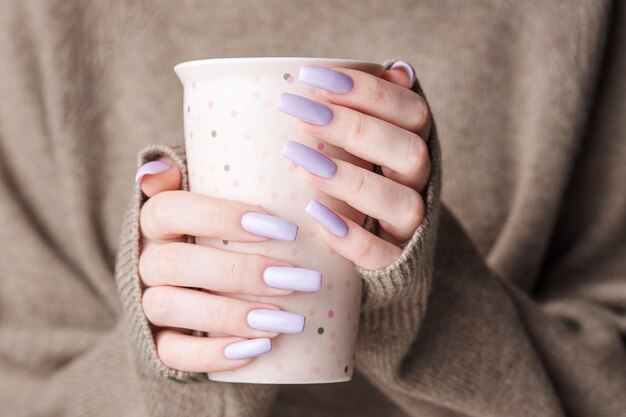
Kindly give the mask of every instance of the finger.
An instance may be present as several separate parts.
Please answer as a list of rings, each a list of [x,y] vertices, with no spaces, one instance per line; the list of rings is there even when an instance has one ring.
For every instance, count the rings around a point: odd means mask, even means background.
[[[262,296],[277,296],[291,294],[294,290],[311,292],[320,290],[322,276],[319,271],[293,267],[289,262],[256,254],[241,253],[209,247],[185,243],[168,243],[157,245],[148,245],[139,256],[139,273],[143,283],[147,286],[170,285],[184,287],[196,287],[219,292],[238,293]]]
[[[345,106],[388,122],[427,138],[430,127],[430,113],[426,101],[419,95],[411,90],[364,71],[337,67],[331,69],[314,66],[301,66],[298,80],[314,87],[321,88],[323,95],[335,104]],[[351,86],[351,89],[343,88],[337,89],[336,86]],[[347,77],[352,80],[347,82]]]
[[[179,168],[173,159],[167,156],[163,156],[157,160],[148,162],[141,166],[138,170],[135,178],[136,182],[141,183],[141,187],[142,191],[146,196],[151,197],[156,194],[163,191],[180,189],[182,176]]]
[[[336,158],[328,158],[336,165],[336,173],[330,178],[324,178],[313,174],[299,167],[297,170],[305,179],[310,184],[321,191],[346,202],[355,209],[379,220],[382,227],[398,240],[403,241],[409,238],[421,222],[424,216],[425,208],[423,199],[417,191],[383,176]]]
[[[171,368],[188,372],[213,372],[236,369],[248,364],[256,357],[271,351],[271,342],[268,338],[252,339],[247,339],[235,337],[200,337],[187,335],[180,332],[169,330],[159,331],[155,336],[155,342],[158,356],[165,365]]]
[[[393,68],[395,69],[386,70],[380,77],[390,82],[405,88],[410,88],[412,85],[412,80],[411,76],[407,74],[407,72],[399,68]]]
[[[368,115],[344,106],[327,104],[334,114],[332,120],[329,124],[321,126],[301,120],[298,121],[303,131],[330,144],[341,147],[352,154],[388,169],[385,173],[388,177],[407,186],[421,190],[427,182],[430,172],[430,162],[428,148],[426,144],[419,135],[383,120]]]
[[[263,241],[269,238],[291,241],[295,240],[298,230],[297,225],[281,218],[269,215],[263,208],[237,201],[222,199],[193,193],[186,191],[176,190],[158,193],[146,201],[141,209],[140,218],[141,229],[145,238],[158,241],[169,240],[185,235],[212,237],[241,242],[256,242]]]
[[[385,267],[399,257],[402,252],[401,248],[371,233],[347,217],[333,211],[315,200],[312,200],[305,210],[310,215],[318,222],[320,234],[333,250],[358,265],[366,269],[373,270]]]
[[[145,289],[142,299],[142,303],[146,316],[151,323],[157,326],[177,327],[210,332],[222,333],[242,337],[252,338],[263,337],[274,337],[280,333],[301,333],[304,328],[304,316],[280,310],[275,305],[232,298],[192,289],[170,286],[158,286]]]

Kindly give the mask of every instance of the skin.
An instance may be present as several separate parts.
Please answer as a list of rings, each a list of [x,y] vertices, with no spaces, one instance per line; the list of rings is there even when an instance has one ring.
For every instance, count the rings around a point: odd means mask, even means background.
[[[174,167],[162,173],[143,176],[141,189],[149,198],[141,209],[142,250],[139,261],[139,272],[144,288],[142,301],[145,314],[154,327],[154,336],[158,354],[163,363],[170,368],[193,372],[209,372],[239,368],[255,359],[229,360],[222,352],[231,343],[257,337],[276,337],[278,333],[256,330],[247,324],[246,318],[248,311],[259,308],[281,310],[272,304],[228,298],[210,292],[240,293],[263,296],[284,295],[293,291],[270,288],[261,277],[265,268],[272,265],[297,266],[283,260],[260,255],[246,254],[185,243],[184,235],[205,236],[240,242],[258,242],[268,240],[245,231],[240,224],[241,216],[248,211],[272,214],[258,207],[239,202],[200,195],[181,190],[181,174],[173,159],[162,157]],[[353,77],[355,87],[346,95],[320,90],[331,102],[334,118],[327,126],[319,126],[299,121],[303,130],[320,139],[344,149],[361,159],[382,166],[384,177],[340,159],[331,158],[337,165],[337,173],[331,180],[318,177],[298,167],[297,172],[314,187],[344,201],[360,212],[378,219],[382,229],[377,237],[341,213],[337,213],[348,225],[348,235],[340,239],[318,224],[319,233],[332,249],[361,267],[372,270],[386,267],[403,253],[400,245],[408,240],[423,220],[424,202],[421,195],[430,175],[430,162],[424,138],[429,136],[431,120],[427,104],[420,96],[409,90],[409,76],[400,69],[387,70],[380,78],[352,69],[332,68]],[[191,336],[191,330],[219,332],[233,336],[204,338]]]

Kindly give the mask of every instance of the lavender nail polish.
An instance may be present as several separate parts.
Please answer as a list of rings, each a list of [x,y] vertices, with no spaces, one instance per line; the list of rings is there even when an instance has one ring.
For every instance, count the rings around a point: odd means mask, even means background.
[[[261,213],[249,212],[242,216],[241,221],[242,227],[246,230],[257,235],[274,239],[289,241],[295,240],[299,229],[298,225],[287,221],[276,216]]]
[[[345,222],[330,209],[324,205],[315,200],[311,200],[305,209],[306,212],[330,232],[339,237],[345,237],[348,232],[348,228]]]
[[[271,351],[272,349],[270,338],[256,338],[258,339],[253,339],[232,343],[226,346],[224,350],[224,354],[226,358],[235,360],[258,356]]]
[[[140,183],[145,175],[152,174],[157,174],[168,170],[173,166],[166,162],[158,160],[154,160],[146,163],[140,167],[136,173],[135,180],[136,183]]]
[[[303,144],[289,139],[285,144],[282,151],[282,155],[297,165],[318,176],[325,178],[331,178],[335,175],[337,167],[333,161],[315,150]]]
[[[333,119],[333,113],[330,108],[320,103],[298,95],[282,92],[278,106],[278,110],[307,122],[318,125],[327,125]]]
[[[390,69],[399,68],[405,71],[409,77],[410,79],[410,87],[412,87],[416,80],[416,74],[415,70],[411,64],[406,61],[401,60],[397,60],[399,61],[395,61],[391,66]]]
[[[305,320],[304,316],[285,311],[265,309],[256,309],[249,312],[247,317],[247,321],[250,326],[259,330],[282,333],[300,333],[304,330]]]
[[[341,72],[318,66],[307,66],[305,65],[300,67],[298,78],[297,80],[309,85],[336,93],[344,94],[352,90],[354,84],[351,77]]]
[[[296,291],[313,292],[319,291],[321,287],[322,275],[319,271],[303,268],[280,266],[271,266],[265,269],[263,276],[265,283],[269,286],[275,288],[292,290]]]

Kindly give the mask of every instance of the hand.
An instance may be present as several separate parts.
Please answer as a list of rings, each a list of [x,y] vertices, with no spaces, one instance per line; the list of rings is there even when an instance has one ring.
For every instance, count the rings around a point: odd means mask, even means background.
[[[312,186],[347,203],[355,209],[378,220],[381,227],[380,237],[374,235],[341,213],[336,213],[313,200],[306,209],[320,224],[320,233],[333,250],[366,269],[374,270],[387,266],[403,253],[400,245],[409,239],[423,220],[425,208],[420,192],[424,190],[430,174],[430,161],[425,140],[429,136],[431,121],[428,105],[421,96],[409,89],[414,81],[414,71],[408,63],[400,61],[412,76],[398,68],[389,69],[380,77],[353,69],[301,66],[298,80],[321,90],[327,99],[324,103],[291,94],[283,93],[278,109],[297,118],[304,132],[330,144],[344,149],[361,161],[367,161],[382,166],[383,176],[362,167],[321,153],[297,142],[288,141],[282,154],[300,167],[296,169]]]
[[[192,372],[209,372],[239,368],[252,361],[254,357],[270,351],[272,339],[280,333],[298,333],[304,330],[305,320],[303,316],[281,310],[275,305],[226,297],[208,292],[240,293],[261,296],[279,296],[298,291],[319,291],[321,284],[321,274],[317,271],[294,267],[289,262],[260,255],[239,253],[222,249],[185,243],[185,235],[210,237],[237,242],[259,242],[269,239],[294,240],[299,229],[295,224],[271,215],[261,208],[240,202],[204,196],[181,190],[181,173],[173,160],[167,157],[146,163],[138,171],[136,180],[141,182],[142,191],[150,198],[142,205],[140,217],[142,248],[139,261],[139,272],[144,289],[142,299],[144,312],[153,327],[157,352],[162,362],[170,368]],[[217,337],[199,337],[191,335],[192,330],[221,333],[233,336]]]

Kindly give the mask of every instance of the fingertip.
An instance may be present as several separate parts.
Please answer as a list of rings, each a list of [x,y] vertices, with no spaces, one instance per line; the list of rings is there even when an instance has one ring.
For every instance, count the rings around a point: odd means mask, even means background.
[[[178,166],[172,158],[165,156],[157,160],[150,161],[141,166],[137,172],[135,179],[136,182],[141,184],[141,188],[143,193],[150,197],[160,192],[170,190],[176,190],[181,188],[182,175]]]
[[[408,88],[412,87],[411,78],[407,73],[407,72],[402,69],[399,67],[387,70],[383,73],[382,78],[390,82],[403,87]]]

